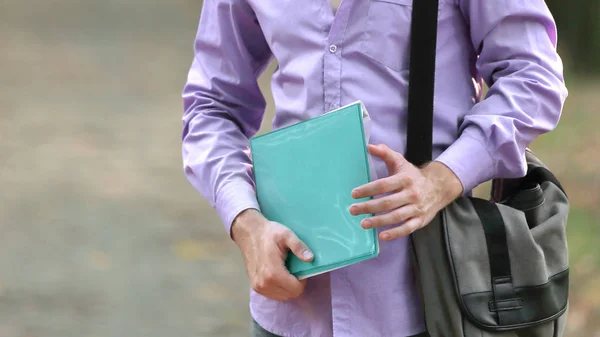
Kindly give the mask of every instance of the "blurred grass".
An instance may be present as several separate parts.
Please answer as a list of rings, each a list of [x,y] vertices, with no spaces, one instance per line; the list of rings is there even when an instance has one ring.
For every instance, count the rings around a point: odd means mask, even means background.
[[[567,229],[571,271],[571,294],[568,331],[570,336],[600,336],[600,285],[597,281],[600,276],[600,198],[600,134],[596,131],[600,121],[600,116],[597,112],[600,105],[600,84],[598,80],[568,78],[568,86],[570,91],[560,123],[554,131],[542,136],[531,147],[553,171],[561,181],[570,199],[571,207]]]
[[[574,206],[571,210],[569,216],[568,231],[570,262],[577,272],[577,266],[582,262],[586,268],[596,272],[600,267],[600,244],[598,244],[598,238],[600,238],[600,229],[598,225],[598,216],[591,211]],[[589,270],[583,272],[588,274]]]

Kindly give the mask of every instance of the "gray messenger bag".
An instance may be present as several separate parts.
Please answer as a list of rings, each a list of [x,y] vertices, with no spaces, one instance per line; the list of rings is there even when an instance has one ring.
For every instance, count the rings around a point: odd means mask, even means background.
[[[566,228],[569,203],[561,184],[549,170],[530,150],[525,153],[528,167],[526,176],[518,179],[497,179],[492,182],[492,192],[489,200],[464,196],[457,199],[438,214],[431,223],[411,235],[414,264],[423,301],[427,329],[430,337],[561,337],[564,333],[568,302],[569,276]],[[438,12],[438,0],[417,0],[413,2],[409,85],[407,144],[406,158],[416,166],[431,161],[435,59]]]

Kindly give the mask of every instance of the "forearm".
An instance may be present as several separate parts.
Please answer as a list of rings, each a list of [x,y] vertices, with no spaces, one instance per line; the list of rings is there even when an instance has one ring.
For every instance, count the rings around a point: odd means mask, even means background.
[[[241,131],[235,123],[222,117],[214,116],[207,112],[203,112],[190,122],[190,131],[184,134],[182,143],[184,170],[187,179],[211,204],[216,210],[225,228],[229,233],[234,218],[245,209],[254,208],[259,208],[254,189],[251,172],[251,162],[248,156],[248,139]]]
[[[215,207],[228,233],[236,216],[245,209],[258,208],[251,171],[251,161],[249,155],[249,140],[259,129],[265,109],[266,103],[256,79],[267,66],[271,58],[270,50],[252,9],[245,1],[214,0],[204,2],[200,21],[194,45],[194,57],[182,95],[184,108],[182,140],[182,152],[185,175],[193,186]]]
[[[536,137],[553,129],[558,123],[567,93],[564,83],[562,62],[556,51],[556,28],[551,15],[543,0],[533,0],[526,2],[518,0],[508,0],[504,2],[486,2],[478,0],[460,0],[460,7],[468,21],[474,50],[478,53],[476,65],[479,74],[489,86],[487,97],[467,112],[460,125],[459,138],[436,159],[447,166],[458,176],[466,192],[470,191],[479,184],[497,177],[519,177],[525,175],[526,167],[524,151]]]

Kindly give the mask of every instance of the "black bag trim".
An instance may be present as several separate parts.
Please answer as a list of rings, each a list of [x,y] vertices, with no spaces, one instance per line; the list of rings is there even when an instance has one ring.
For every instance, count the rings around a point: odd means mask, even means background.
[[[524,180],[529,182],[541,184],[546,181],[550,182],[558,187],[563,193],[563,194],[567,195],[563,187],[559,181],[553,173],[545,167],[539,166],[540,167],[535,167],[530,170]]]
[[[534,186],[520,191],[518,193],[511,196],[506,200],[499,202],[499,203],[519,210],[525,212],[536,209],[540,207],[545,203],[545,199],[541,185],[536,183]]]
[[[499,203],[511,203],[507,198],[514,194],[514,190],[522,191],[536,186],[536,184],[541,186],[545,182],[549,182],[558,187],[567,198],[569,198],[564,188],[554,174],[548,169],[544,165],[533,153],[530,149],[526,149],[525,154],[528,165],[527,175],[525,177],[517,178],[498,178],[492,180],[492,199]]]
[[[494,303],[494,295],[492,291],[467,294],[460,296],[459,302],[464,313],[468,316],[470,321],[477,326],[483,329],[494,332],[511,330],[539,325],[555,319],[563,314],[567,308],[568,300],[568,295],[569,273],[567,269],[551,277],[547,283],[538,286],[520,287],[514,288],[515,293],[518,298],[516,303],[521,305],[507,310],[512,313],[514,321],[501,326],[488,324],[483,323],[492,319],[497,318],[498,311],[493,308],[490,303]]]
[[[523,300],[522,298],[516,298],[518,299],[502,300],[498,301],[490,300],[488,304],[488,308],[490,312],[497,311],[502,311],[520,309],[524,307]]]

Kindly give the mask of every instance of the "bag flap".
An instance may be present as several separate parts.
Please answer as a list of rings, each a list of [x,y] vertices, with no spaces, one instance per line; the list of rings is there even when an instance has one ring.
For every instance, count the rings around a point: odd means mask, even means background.
[[[472,323],[483,329],[495,331],[510,330],[541,324],[560,316],[566,308],[568,297],[568,258],[565,227],[568,211],[568,200],[561,187],[553,182],[551,173],[543,166],[533,161],[528,174],[511,194],[504,197],[502,204],[481,199],[464,197],[458,199],[441,212],[447,252],[453,276],[455,289],[462,310]]]

